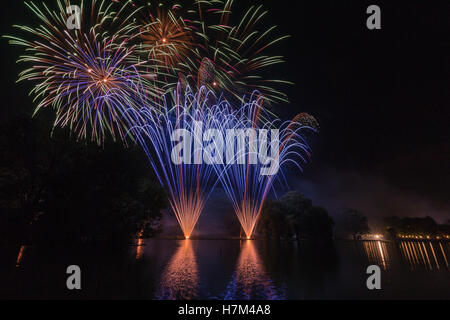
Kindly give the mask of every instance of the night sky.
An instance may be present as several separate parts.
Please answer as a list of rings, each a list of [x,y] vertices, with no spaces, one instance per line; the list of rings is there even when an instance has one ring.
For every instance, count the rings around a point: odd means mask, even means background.
[[[359,207],[372,216],[399,215],[431,215],[442,221],[450,218],[450,191],[449,68],[449,2],[437,1],[430,3],[419,1],[291,1],[289,5],[275,6],[272,1],[266,1],[274,20],[283,32],[293,35],[283,49],[287,59],[286,78],[296,83],[289,91],[291,106],[279,106],[287,116],[301,110],[315,115],[321,124],[321,132],[313,145],[314,153],[313,162],[307,169],[300,185],[304,192],[330,209],[337,211],[347,206]],[[381,7],[382,30],[367,30],[365,23],[368,16],[365,11],[369,4],[377,4]]]
[[[292,36],[275,49],[286,57],[287,63],[273,71],[277,77],[294,82],[287,90],[291,103],[275,106],[276,113],[286,119],[300,112],[308,112],[317,118],[321,126],[321,131],[312,144],[314,152],[312,163],[306,166],[304,174],[292,183],[292,187],[298,188],[319,204],[326,206],[332,215],[347,207],[356,207],[371,217],[379,217],[388,215],[433,216],[440,222],[450,218],[450,191],[449,68],[449,19],[450,5],[448,1],[309,1],[267,1],[263,3],[269,11],[267,23],[279,25],[279,35],[288,34]],[[28,108],[30,114],[33,109],[32,100],[27,95],[29,84],[14,84],[21,67],[14,63],[21,49],[9,46],[6,39],[1,39],[2,57],[2,97],[1,120],[6,122],[16,108]],[[2,35],[13,33],[12,24],[29,24],[30,17],[21,1],[8,2],[8,9],[2,10]],[[374,3],[381,7],[382,30],[368,30],[366,26],[366,7]]]

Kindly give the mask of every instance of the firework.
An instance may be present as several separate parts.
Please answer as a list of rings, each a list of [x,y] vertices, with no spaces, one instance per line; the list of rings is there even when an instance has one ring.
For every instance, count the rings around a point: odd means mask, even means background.
[[[250,140],[255,129],[259,129],[259,134],[253,134],[253,143],[249,143],[245,149],[239,148],[237,143],[232,146],[234,158],[222,165],[217,165],[217,173],[224,189],[232,203],[236,214],[247,238],[250,239],[254,230],[266,198],[271,190],[275,191],[274,185],[275,181],[285,184],[287,180],[282,170],[286,165],[290,164],[302,171],[302,163],[306,163],[310,156],[310,149],[303,136],[303,131],[316,131],[316,128],[310,126],[304,122],[305,118],[311,123],[317,123],[313,117],[306,114],[302,114],[296,117],[291,121],[282,122],[278,119],[268,120],[272,117],[262,107],[262,100],[260,96],[252,96],[249,101],[225,120],[220,121],[220,130],[225,131],[229,129],[240,129],[242,138]],[[269,132],[271,133],[270,150],[267,145]]]
[[[187,77],[180,73],[180,65],[186,60],[192,58],[192,50],[197,44],[192,30],[189,26],[189,19],[186,17],[195,16],[195,11],[183,8],[180,4],[170,1],[155,2],[146,2],[134,16],[134,21],[138,26],[138,31],[133,37],[133,43],[138,47],[134,56],[135,61],[142,64],[147,74],[151,74],[153,83],[159,89],[162,94],[171,93],[177,88],[179,82]],[[185,81],[184,89],[188,85],[188,81]]]
[[[234,107],[227,100],[215,96],[213,92],[203,87],[194,94],[188,87],[184,92],[179,88],[174,94],[173,106],[167,103],[161,106],[144,107],[137,111],[132,109],[127,117],[135,126],[130,129],[130,133],[142,146],[160,182],[167,190],[171,207],[186,238],[190,237],[207,200],[219,180],[233,205],[235,212],[247,238],[251,237],[266,197],[273,188],[274,181],[287,182],[281,168],[290,163],[302,170],[301,164],[307,162],[311,152],[302,134],[305,130],[316,131],[308,123],[316,123],[314,118],[306,114],[300,114],[291,121],[282,122],[268,114],[262,106],[264,100],[257,92],[244,104],[239,108]],[[182,155],[175,160],[174,155]]]
[[[276,88],[289,82],[283,80],[266,78],[266,74],[270,67],[283,63],[283,56],[270,55],[269,50],[288,36],[273,37],[275,26],[265,27],[263,21],[268,12],[263,10],[262,6],[253,6],[248,9],[243,16],[238,17],[233,11],[233,0],[223,1],[205,1],[197,0],[195,4],[195,10],[198,20],[190,20],[189,28],[191,28],[196,38],[196,45],[192,49],[192,54],[179,65],[179,72],[184,73],[195,84],[206,87],[217,92],[226,92],[228,100],[235,99],[241,103],[244,96],[249,97],[253,91],[258,90],[269,101],[276,102],[287,101],[287,96]],[[232,20],[239,22],[232,24]]]
[[[207,127],[211,127],[215,118],[212,109],[207,107],[208,93],[204,88],[194,94],[188,88],[182,97],[179,91],[175,94],[174,105],[166,104],[158,108],[153,105],[149,107],[144,107],[139,110],[130,109],[127,117],[133,125],[129,132],[143,148],[156,175],[168,194],[170,205],[187,240],[190,237],[207,200],[217,182],[214,175],[215,170],[213,166],[202,163],[177,163],[173,157],[173,151],[179,143],[172,139],[177,134],[177,130],[185,130],[191,132],[195,144],[203,144],[203,135],[195,128],[196,122],[201,122]]]
[[[171,69],[176,70],[178,64],[182,62],[190,53],[191,47],[195,45],[192,32],[185,24],[184,19],[180,16],[182,8],[178,5],[174,5],[168,8],[160,4],[154,9],[151,7],[143,11],[147,14],[140,20],[141,24],[140,29],[140,35],[142,42],[139,50],[148,55],[148,61],[158,62],[167,69]]]
[[[145,16],[139,19],[141,40],[139,52],[143,58],[150,62],[148,66],[160,81],[165,92],[173,92],[181,79],[192,88],[205,87],[219,95],[224,92],[228,100],[236,100],[240,103],[244,96],[250,96],[254,90],[258,90],[269,101],[276,102],[287,101],[287,96],[278,89],[279,86],[290,82],[277,79],[267,79],[267,73],[271,67],[284,62],[283,56],[270,55],[269,50],[287,37],[274,37],[275,27],[264,27],[264,19],[267,13],[261,6],[251,6],[241,17],[233,12],[234,1],[210,0],[196,0],[192,7],[183,8],[179,5],[164,5],[150,6],[144,10]]]
[[[35,83],[32,93],[38,101],[35,113],[43,108],[52,107],[56,110],[55,126],[68,127],[81,139],[89,137],[101,145],[107,134],[124,140],[129,137],[142,146],[161,184],[166,187],[170,204],[186,238],[190,237],[207,200],[217,182],[221,182],[232,203],[239,220],[248,238],[252,235],[263,204],[276,179],[285,180],[282,170],[279,174],[277,169],[264,175],[265,163],[260,164],[249,161],[257,156],[254,150],[236,150],[233,164],[213,163],[219,154],[210,155],[204,162],[175,162],[171,153],[178,145],[172,138],[177,130],[189,130],[194,140],[194,160],[198,153],[202,157],[205,138],[196,126],[200,121],[205,129],[213,129],[223,135],[228,130],[262,129],[267,136],[257,136],[256,143],[260,145],[266,142],[268,132],[280,126],[280,135],[272,136],[277,144],[270,147],[271,152],[276,151],[268,161],[276,160],[277,166],[292,163],[299,167],[309,156],[309,147],[300,133],[305,129],[317,130],[318,125],[314,118],[306,114],[300,114],[291,121],[282,123],[261,107],[263,101],[286,101],[286,96],[274,88],[283,81],[266,79],[263,74],[269,67],[283,62],[282,57],[269,55],[266,51],[284,38],[269,38],[275,27],[261,28],[261,23],[267,12],[260,6],[252,6],[235,25],[231,21],[233,0],[197,0],[193,8],[182,12],[179,5],[168,7],[160,6],[142,19],[137,16],[143,10],[130,1],[121,6],[113,2],[91,0],[91,7],[86,9],[82,1],[78,28],[69,28],[67,22],[72,18],[69,1],[58,1],[58,10],[50,9],[44,4],[40,7],[31,2],[26,4],[42,23],[39,27],[15,26],[28,34],[29,40],[8,36],[10,43],[24,47],[27,53],[18,60],[32,65],[19,74],[19,81],[30,80]],[[238,109],[233,102],[243,102],[251,98]],[[255,88],[260,91],[256,99],[253,93]],[[219,150],[215,140],[211,148]]]
[[[27,33],[29,40],[8,36],[11,44],[23,46],[27,54],[20,57],[19,62],[30,63],[31,67],[21,72],[18,81],[30,80],[35,83],[32,93],[39,102],[34,112],[51,105],[56,111],[55,126],[68,127],[80,138],[90,137],[99,143],[103,141],[106,132],[110,133],[114,139],[117,136],[124,137],[126,123],[122,118],[123,110],[128,107],[138,107],[140,100],[150,94],[153,87],[145,83],[138,69],[140,64],[131,62],[135,47],[128,45],[127,41],[136,27],[128,18],[118,19],[122,11],[122,6],[117,12],[113,8],[113,1],[108,4],[104,1],[98,2],[93,0],[89,9],[81,2],[79,28],[69,29],[66,22],[71,19],[71,13],[67,13],[66,9],[71,3],[58,1],[58,10],[52,10],[43,3],[42,8],[31,2],[26,3],[27,7],[40,19],[41,25],[35,28],[24,26],[15,26]]]

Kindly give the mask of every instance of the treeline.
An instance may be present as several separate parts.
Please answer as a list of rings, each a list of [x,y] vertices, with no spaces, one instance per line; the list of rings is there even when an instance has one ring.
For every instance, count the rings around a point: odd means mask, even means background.
[[[360,211],[353,209],[348,209],[336,215],[335,219],[331,218],[327,210],[323,207],[313,205],[312,201],[297,191],[291,191],[278,200],[267,200],[263,208],[258,224],[257,231],[259,235],[266,238],[304,240],[302,239],[325,240],[334,238],[345,239],[353,239],[357,240],[370,231],[367,217]]]
[[[105,141],[104,147],[70,137],[69,130],[52,129],[51,120],[46,118],[44,113],[33,119],[26,114],[12,116],[0,127],[0,147],[2,151],[0,162],[0,242],[47,242],[116,240],[122,242],[137,235],[144,236],[151,236],[160,230],[160,211],[167,206],[164,193],[157,182],[145,160],[145,155],[137,148],[125,148],[121,142]]]
[[[438,224],[433,218],[428,216],[424,217],[401,217],[391,216],[383,219],[383,222],[386,233],[387,236],[391,238],[397,238],[400,236],[446,236],[450,235],[450,220],[443,224]]]
[[[297,191],[291,191],[278,200],[267,200],[263,208],[258,224],[257,231],[259,235],[266,238],[285,239],[298,239],[296,240],[306,239],[325,240],[333,238],[333,229],[334,223],[332,219],[325,208],[313,205],[312,201]]]

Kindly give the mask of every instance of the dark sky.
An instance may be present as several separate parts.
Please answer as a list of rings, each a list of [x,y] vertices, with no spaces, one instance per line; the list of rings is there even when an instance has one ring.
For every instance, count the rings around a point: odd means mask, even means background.
[[[449,77],[450,1],[376,1],[344,0],[338,1],[262,0],[269,13],[266,23],[279,25],[279,33],[293,36],[278,46],[275,51],[286,56],[287,63],[273,72],[279,77],[296,83],[287,89],[291,102],[276,107],[277,113],[285,119],[299,112],[309,112],[319,120],[322,130],[312,145],[314,151],[313,162],[307,166],[304,175],[291,184],[334,213],[345,207],[353,206],[363,210],[370,216],[397,215],[432,215],[440,221],[450,218],[450,182]],[[14,83],[21,68],[14,63],[20,50],[10,47],[5,39],[1,39],[2,57],[2,109],[0,114],[5,121],[9,109],[26,105],[32,110],[31,99],[27,97],[27,86]],[[8,2],[8,10],[2,10],[2,35],[13,33],[11,24],[29,24],[29,17],[21,0]],[[374,3],[381,7],[382,30],[368,30],[366,26],[366,7]],[[238,6],[259,2],[237,0]]]
[[[292,35],[282,49],[287,58],[286,78],[296,83],[289,91],[291,105],[279,107],[286,116],[304,110],[316,116],[321,125],[321,132],[313,145],[314,153],[313,163],[308,167],[300,185],[305,193],[335,211],[348,205],[359,207],[371,215],[380,216],[389,214],[410,215],[431,215],[441,220],[450,218],[450,148],[449,75],[450,3],[446,1],[327,1],[264,1],[271,11],[272,23],[279,25],[282,32]],[[366,9],[369,4],[377,4],[381,7],[382,30],[367,30],[366,25]]]

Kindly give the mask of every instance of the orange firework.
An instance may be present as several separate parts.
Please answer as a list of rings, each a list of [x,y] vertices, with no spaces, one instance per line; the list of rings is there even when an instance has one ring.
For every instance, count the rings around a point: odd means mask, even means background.
[[[190,49],[193,45],[193,41],[191,32],[185,25],[183,20],[177,17],[175,10],[179,8],[175,6],[171,9],[157,8],[155,14],[149,13],[145,23],[141,30],[141,36],[143,43],[142,48],[148,55],[149,59],[162,63],[168,68],[173,68],[189,56]]]

